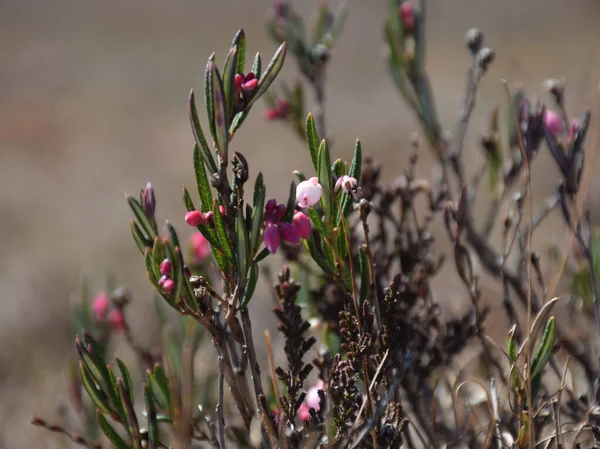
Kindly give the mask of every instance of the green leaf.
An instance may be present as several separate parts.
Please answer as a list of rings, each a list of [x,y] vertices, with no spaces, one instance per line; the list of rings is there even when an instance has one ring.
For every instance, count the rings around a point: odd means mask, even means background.
[[[306,180],[306,176],[301,172],[297,170],[294,170],[293,173],[298,178],[299,182]]]
[[[153,252],[151,248],[147,248],[145,255],[145,266],[149,279],[156,285],[158,281],[159,277],[159,273],[155,264],[152,256]]]
[[[85,364],[80,360],[80,370],[82,382],[85,390],[90,398],[98,409],[109,415],[113,414],[110,407],[107,394],[99,388]]]
[[[154,396],[162,408],[167,411],[170,411],[170,392],[167,378],[161,365],[155,364],[153,370],[148,370],[147,372],[150,388]]]
[[[223,74],[223,85],[224,99],[228,118],[232,117],[235,101],[235,84],[234,86],[235,75],[237,74],[238,60],[239,55],[237,46],[232,46],[227,56],[224,67]],[[229,122],[227,122],[227,126],[229,126]]]
[[[114,429],[108,422],[100,410],[97,410],[97,416],[98,422],[101,429],[104,434],[116,449],[131,449],[131,448]]]
[[[199,118],[195,102],[195,95],[193,90],[191,90],[189,98],[189,116],[194,137],[197,145],[202,150],[202,157],[212,172],[217,172],[218,169],[203,132]]]
[[[117,381],[117,385],[119,393],[119,396],[124,407],[126,412],[126,420],[129,431],[132,438],[133,447],[136,449],[141,449],[142,446],[141,441],[141,437],[140,433],[139,426],[133,405],[132,401],[130,400],[129,395],[125,389],[123,380],[119,378]]]
[[[317,230],[320,235],[324,236],[328,236],[330,234],[329,233],[323,222],[320,217],[318,211],[313,207],[307,209],[307,213],[311,220],[314,226]]]
[[[308,239],[304,240],[304,246],[308,249],[310,254],[313,259],[326,274],[332,276],[335,274],[335,269],[323,256],[319,251],[317,247],[313,235]]]
[[[174,247],[181,247],[178,236],[174,228],[168,219],[165,223],[166,226],[170,237]]]
[[[153,277],[157,279],[161,276],[159,267],[160,267],[161,262],[165,259],[165,255],[164,246],[160,237],[156,237],[152,252],[151,268],[153,269]]]
[[[328,8],[326,4],[321,4],[318,10],[317,14],[316,19],[313,24],[312,29],[310,34],[311,42],[313,46],[321,42],[327,31],[327,23],[329,18],[327,17],[330,13]]]
[[[254,260],[255,262],[259,262],[266,258],[270,253],[268,249],[267,248],[263,248],[263,250],[256,256]]]
[[[338,158],[333,164],[332,168],[331,169],[332,173],[337,177],[335,178],[339,178],[345,174],[345,170],[344,163],[341,158]]]
[[[334,212],[332,205],[333,201],[332,197],[333,191],[331,171],[331,163],[329,149],[326,141],[323,139],[319,148],[318,171],[319,184],[321,184],[323,192],[321,199],[321,203],[324,213],[324,219],[325,223],[330,223]]]
[[[214,141],[216,139],[216,133],[213,118],[213,97],[212,92],[211,69],[211,64],[214,65],[215,53],[213,52],[208,59],[205,71],[204,86],[204,91],[206,111],[208,119],[210,131]]]
[[[150,449],[158,449],[159,434],[159,430],[158,426],[156,409],[149,385],[146,383],[144,383],[144,395],[147,419],[148,429],[148,441]]]
[[[238,286],[243,286],[246,280],[248,260],[250,250],[249,245],[250,247],[248,232],[245,219],[241,211],[238,211],[236,219],[237,249],[238,275]]]
[[[286,212],[282,220],[289,223],[292,219],[295,211],[296,199],[296,185],[292,180],[290,187],[287,204],[286,205]]]
[[[243,295],[240,302],[240,309],[246,307],[250,301],[254,293],[257,282],[259,275],[258,265],[256,261],[253,261],[251,265],[250,270],[248,281]]]
[[[259,83],[248,102],[247,107],[251,106],[256,100],[265,93],[278,74],[282,67],[285,59],[286,49],[286,44],[284,41],[280,46],[275,53],[264,73],[259,79]]]
[[[187,211],[192,211],[196,210],[196,208],[193,203],[193,201],[186,187],[184,185],[183,190],[183,200]]]
[[[132,220],[131,225],[132,235],[136,244],[142,253],[144,255],[146,247],[152,247],[152,244],[146,237],[142,232],[135,220]]]
[[[343,0],[338,3],[336,11],[334,15],[334,19],[327,32],[323,38],[323,42],[330,50],[338,39],[344,27],[347,15],[347,2]]]
[[[212,208],[213,198],[204,163],[203,159],[200,156],[197,143],[194,147],[194,156],[193,156],[196,181],[201,202],[201,212],[209,212]]]
[[[252,218],[251,239],[250,249],[253,255],[257,252],[261,244],[261,230],[263,222],[264,214],[266,190],[265,186],[262,183],[262,175],[260,178],[260,184],[258,178],[255,186],[254,205]]]
[[[339,227],[337,233],[337,238],[338,253],[340,260],[344,260],[347,258],[349,250],[348,246],[347,237],[343,227]]]
[[[216,231],[219,241],[221,247],[229,263],[233,262],[235,260],[231,242],[228,235],[226,230],[224,221],[219,209],[219,204],[215,198],[213,201],[213,208],[214,220]]]
[[[246,52],[246,42],[245,33],[243,29],[238,30],[233,39],[230,48],[237,46],[238,50],[238,59],[237,64],[236,73],[243,74],[244,72]]]
[[[262,189],[264,185],[264,182],[262,172],[259,172],[256,179],[254,187],[253,201],[253,205],[256,210],[258,200],[260,196],[262,193]]]
[[[133,197],[127,195],[127,200],[130,207],[141,229],[145,234],[148,239],[153,241],[156,237],[156,233],[155,233],[153,228],[149,222],[143,211],[142,207],[138,201]]]
[[[115,357],[122,379],[125,392],[129,395],[129,399],[133,404],[134,400],[133,391],[131,379],[129,372],[126,366],[123,361],[116,357]]]
[[[362,152],[361,143],[358,138],[356,141],[354,153],[349,170],[349,176],[355,178],[359,183],[360,181],[362,160]],[[344,218],[348,217],[352,210],[353,200],[352,196],[346,194],[342,196],[340,206]],[[342,217],[337,216],[336,226],[340,226]]]
[[[360,303],[362,304],[363,301],[368,298],[369,290],[370,286],[369,265],[366,249],[363,245],[359,249],[359,255],[360,277],[361,284],[360,287]]]
[[[319,159],[318,157],[319,153],[319,138],[314,119],[312,113],[309,113],[307,118],[306,127],[306,136],[312,162],[316,172],[318,173],[318,169]]]
[[[545,366],[552,355],[556,338],[556,329],[555,318],[551,317],[547,322],[541,342],[535,355],[531,367],[531,377],[534,378],[541,374]]]
[[[261,58],[259,53],[257,52],[254,59],[252,68],[252,72],[253,72],[256,78],[260,78],[261,74],[262,67],[262,63]]]
[[[217,150],[222,160],[220,162],[221,166],[227,166],[228,158],[228,127],[229,119],[226,106],[222,78],[214,62],[209,63],[210,69],[209,79],[210,85],[210,89],[212,100],[212,110],[213,114],[211,118],[215,131],[214,137]]]

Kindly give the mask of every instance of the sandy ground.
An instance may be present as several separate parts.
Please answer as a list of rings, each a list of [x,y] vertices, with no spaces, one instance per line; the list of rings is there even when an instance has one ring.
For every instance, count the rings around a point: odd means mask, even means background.
[[[275,49],[262,28],[269,1],[248,0],[94,1],[66,0],[4,0],[0,5],[0,220],[2,256],[0,266],[0,447],[60,447],[57,441],[27,424],[34,413],[51,417],[65,390],[63,364],[73,342],[67,323],[69,299],[85,274],[100,288],[107,271],[136,292],[132,315],[133,330],[146,342],[150,334],[142,324],[153,316],[142,262],[128,231],[130,218],[123,192],[134,193],[150,179],[157,190],[160,217],[169,218],[185,233],[180,195],[182,185],[194,186],[190,154],[192,138],[188,125],[186,99],[190,88],[201,89],[205,58],[215,49],[220,62],[236,29],[245,27],[250,53],[259,50],[265,59]],[[463,32],[475,25],[485,30],[486,43],[497,51],[497,61],[483,83],[472,130],[481,128],[492,105],[506,101],[500,80],[521,81],[530,93],[541,94],[541,83],[546,77],[567,76],[569,106],[574,112],[589,105],[600,75],[600,4],[594,0],[429,1],[428,64],[443,123],[452,130],[465,83],[466,54],[463,48]],[[364,150],[394,167],[384,172],[389,180],[402,172],[410,133],[417,126],[401,102],[385,72],[382,60],[381,26],[386,10],[386,1],[351,0],[348,23],[330,64],[327,107],[330,134],[336,137],[335,157],[350,157],[355,137],[361,137]],[[283,127],[263,122],[260,103],[235,141],[235,150],[243,151],[255,171],[259,163],[269,189],[281,200],[293,169],[309,171],[309,158],[304,146]],[[556,181],[556,170],[544,155],[534,174],[536,203],[540,203]],[[468,161],[478,161],[479,149],[471,144],[478,134],[469,134]],[[548,225],[543,238],[564,235],[558,223]],[[284,77],[291,82],[297,77],[291,57],[284,68]],[[305,0],[296,2],[307,15],[319,2]],[[463,291],[456,285],[457,298],[448,297],[448,304],[461,301]],[[487,299],[493,302],[497,290],[489,286]],[[597,197],[598,190],[595,182],[591,198]],[[258,302],[253,314],[261,314]]]

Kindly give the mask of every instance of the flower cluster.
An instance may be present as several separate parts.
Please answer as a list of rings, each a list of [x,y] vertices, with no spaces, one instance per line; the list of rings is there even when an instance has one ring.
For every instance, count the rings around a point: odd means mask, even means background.
[[[263,240],[270,253],[275,253],[280,245],[282,239],[288,243],[294,245],[299,244],[301,239],[307,239],[310,237],[311,227],[309,218],[303,212],[297,211],[294,215],[291,223],[282,221],[286,213],[286,206],[282,204],[277,205],[276,200],[272,199],[267,202],[265,209],[265,228],[263,234]]]
[[[99,322],[106,323],[114,330],[121,331],[125,329],[125,318],[122,309],[114,305],[112,302],[109,294],[105,292],[101,292],[94,297],[91,308],[95,318]]]

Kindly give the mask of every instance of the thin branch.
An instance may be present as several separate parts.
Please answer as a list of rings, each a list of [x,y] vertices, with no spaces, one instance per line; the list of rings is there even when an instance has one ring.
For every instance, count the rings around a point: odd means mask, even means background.
[[[224,379],[223,360],[223,356],[220,350],[221,349],[217,349],[218,353],[217,362],[218,360],[218,401],[216,413],[217,413],[217,417],[219,433],[219,445],[220,449],[225,449],[225,435],[224,404]]]
[[[82,436],[71,432],[65,429],[59,425],[50,424],[38,417],[34,417],[31,422],[34,426],[41,427],[51,432],[61,434],[65,436],[70,439],[74,443],[86,447],[90,449],[100,449],[102,448],[101,444],[89,442]]]

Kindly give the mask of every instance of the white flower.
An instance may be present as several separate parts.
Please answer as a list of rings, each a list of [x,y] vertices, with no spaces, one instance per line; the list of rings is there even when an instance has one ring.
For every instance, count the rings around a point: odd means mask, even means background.
[[[318,177],[313,177],[308,180],[300,182],[296,190],[296,198],[298,202],[299,207],[304,208],[309,208],[313,206],[318,203],[322,195],[322,186],[318,182]]]

